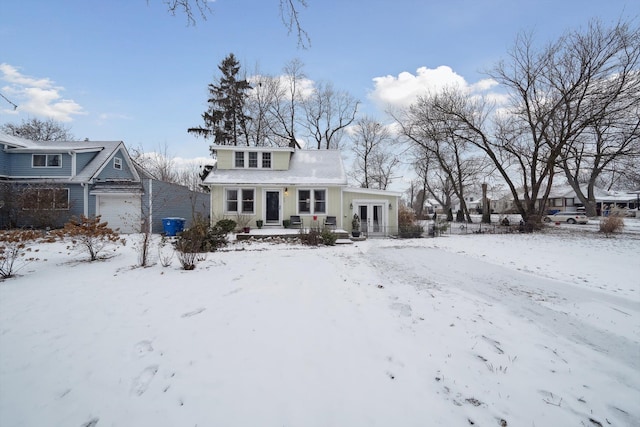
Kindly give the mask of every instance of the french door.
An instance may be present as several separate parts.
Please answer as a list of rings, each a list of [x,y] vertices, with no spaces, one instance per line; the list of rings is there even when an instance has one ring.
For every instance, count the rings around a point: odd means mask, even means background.
[[[387,225],[387,219],[384,215],[385,210],[384,209],[385,205],[376,203],[367,203],[358,205],[358,213],[360,217],[361,225],[361,231],[369,235],[381,235],[385,234]]]

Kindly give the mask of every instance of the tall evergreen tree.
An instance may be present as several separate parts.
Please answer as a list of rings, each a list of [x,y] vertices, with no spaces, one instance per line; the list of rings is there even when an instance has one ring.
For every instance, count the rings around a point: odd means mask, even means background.
[[[189,128],[188,132],[205,138],[212,138],[215,145],[250,145],[247,130],[247,122],[251,118],[245,113],[248,92],[251,88],[246,79],[239,79],[240,65],[232,52],[221,63],[218,67],[222,75],[217,82],[208,85],[210,95],[208,100],[209,108],[202,116],[205,125],[199,127]]]

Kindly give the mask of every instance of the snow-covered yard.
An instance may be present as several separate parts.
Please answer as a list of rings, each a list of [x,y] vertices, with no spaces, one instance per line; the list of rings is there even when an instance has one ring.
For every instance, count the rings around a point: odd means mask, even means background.
[[[333,247],[310,248],[291,244],[237,243],[210,255],[192,271],[181,271],[175,258],[171,266],[137,267],[136,236],[129,236],[127,245],[117,247],[110,259],[91,263],[82,261],[83,255],[69,252],[62,243],[40,245],[39,260],[22,269],[19,277],[0,282],[0,426],[155,426],[349,426],[640,426],[640,234],[630,232],[610,239],[580,227],[561,226],[538,234],[466,235],[410,240],[380,239]],[[632,230],[639,224],[628,219]]]

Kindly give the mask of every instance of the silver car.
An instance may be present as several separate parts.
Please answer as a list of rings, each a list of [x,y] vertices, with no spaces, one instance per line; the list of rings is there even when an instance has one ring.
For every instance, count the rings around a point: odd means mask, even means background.
[[[565,222],[571,224],[577,224],[575,223],[584,224],[588,224],[588,217],[584,213],[574,212],[558,212],[552,215],[548,215],[543,218],[544,222]]]

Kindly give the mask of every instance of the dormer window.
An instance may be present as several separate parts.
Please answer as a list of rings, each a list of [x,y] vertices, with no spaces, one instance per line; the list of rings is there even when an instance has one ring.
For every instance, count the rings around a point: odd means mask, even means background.
[[[246,151],[235,151],[234,154],[234,168],[263,168],[270,169],[272,164],[272,152]]]
[[[118,157],[114,157],[113,161],[113,165],[114,169],[118,170],[122,170],[122,159]]]
[[[244,152],[235,152],[235,167],[238,168],[244,168]]]
[[[248,154],[249,160],[248,164],[249,168],[257,168],[258,166],[258,153],[256,152],[249,152]]]
[[[263,152],[262,155],[262,168],[271,168],[271,153],[269,152]]]
[[[58,168],[62,167],[62,154],[32,154],[32,167],[37,168]]]

